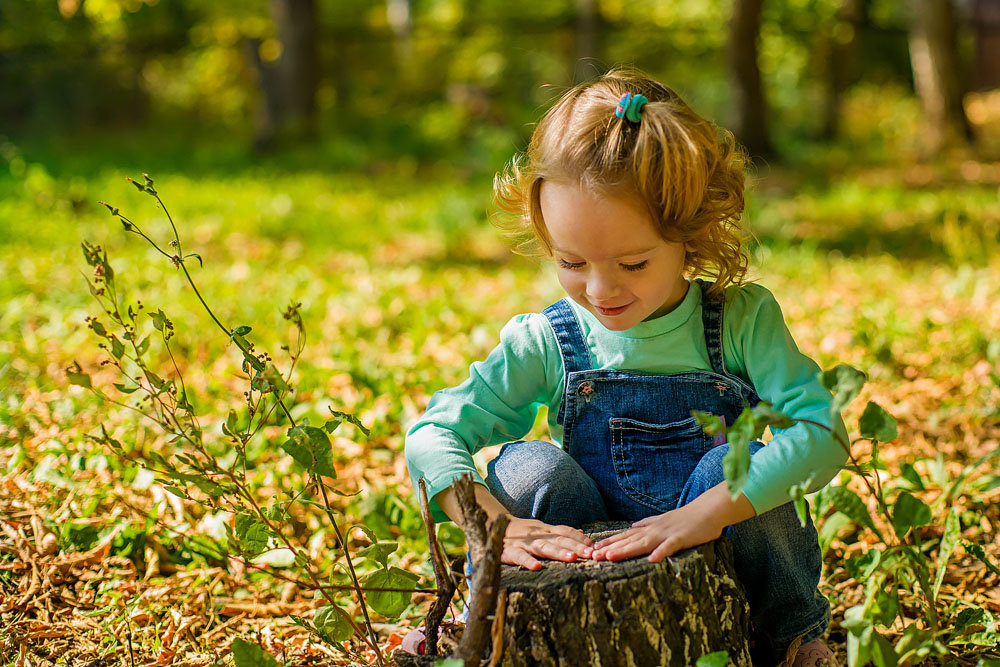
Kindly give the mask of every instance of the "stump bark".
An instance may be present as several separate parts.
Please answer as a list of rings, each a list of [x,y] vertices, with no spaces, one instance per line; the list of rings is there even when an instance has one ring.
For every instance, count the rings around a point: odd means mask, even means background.
[[[552,667],[641,667],[663,665],[692,667],[702,655],[724,650],[729,654],[732,665],[751,666],[749,649],[750,623],[746,597],[735,575],[731,543],[722,537],[711,543],[686,550],[653,565],[644,557],[614,563],[583,560],[573,563],[546,561],[537,573],[506,565],[501,569],[500,588],[506,594],[506,604],[495,613],[504,617],[499,662],[493,655],[489,664],[507,667],[537,666]],[[584,531],[596,541],[628,527],[628,523],[594,524]],[[427,656],[399,656],[393,656],[399,666],[434,664]]]
[[[643,557],[615,563],[584,560],[574,563],[547,562],[537,573],[504,565],[501,576],[501,588],[508,592],[500,664],[506,667],[527,665],[573,667],[585,665],[604,667],[659,665],[692,666],[702,655],[725,650],[736,665],[750,665],[748,605],[734,570],[731,544],[725,538],[681,552],[655,565]],[[604,528],[586,531],[595,541],[621,530]]]

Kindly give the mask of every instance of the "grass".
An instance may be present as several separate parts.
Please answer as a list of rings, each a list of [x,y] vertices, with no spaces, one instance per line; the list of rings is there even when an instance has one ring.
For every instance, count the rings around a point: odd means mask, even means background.
[[[328,406],[355,413],[373,430],[368,441],[355,432],[338,430],[334,445],[341,490],[361,493],[338,501],[349,515],[402,545],[394,562],[427,578],[426,546],[402,457],[403,434],[437,389],[461,382],[471,361],[484,357],[496,342],[500,327],[515,313],[538,310],[562,295],[547,265],[512,256],[486,219],[490,177],[500,160],[473,169],[452,155],[431,163],[367,153],[345,139],[268,158],[251,157],[233,140],[198,136],[170,140],[153,133],[127,132],[71,140],[20,138],[3,148],[11,169],[0,175],[0,276],[0,461],[8,471],[0,504],[10,516],[42,515],[64,552],[86,551],[117,527],[108,555],[120,568],[139,567],[138,580],[119,573],[94,590],[91,624],[112,664],[128,664],[128,636],[145,657],[164,656],[162,638],[178,629],[170,610],[194,610],[190,591],[156,601],[135,597],[186,572],[201,578],[210,598],[255,599],[273,585],[256,574],[224,571],[217,562],[161,528],[164,522],[187,534],[211,533],[214,518],[177,504],[135,466],[100,450],[88,436],[101,423],[136,452],[167,446],[142,420],[68,384],[62,370],[75,360],[100,379],[100,352],[83,319],[98,313],[84,283],[83,238],[104,245],[119,276],[128,276],[128,297],[162,309],[177,323],[176,351],[200,409],[220,423],[236,401],[238,358],[215,333],[177,271],[108,216],[97,200],[109,201],[161,240],[168,239],[163,214],[123,179],[149,171],[179,224],[186,252],[199,252],[206,265],[193,271],[203,293],[225,322],[252,324],[258,345],[276,351],[290,332],[279,314],[290,301],[301,301],[309,341],[295,381],[300,416],[321,417]],[[746,216],[758,238],[753,275],[775,292],[799,346],[826,369],[841,361],[865,369],[871,378],[863,397],[877,400],[900,420],[900,436],[885,452],[890,481],[908,460],[932,478],[937,465],[945,476],[998,444],[1000,434],[1000,253],[1000,179],[986,161],[974,179],[962,177],[964,159],[914,166],[886,163],[838,166],[831,177],[821,161],[761,170]],[[861,585],[849,577],[841,562],[859,545],[844,525],[830,534],[824,583],[836,606],[832,639],[844,641],[837,614],[860,595]],[[964,504],[969,539],[996,540],[996,477],[981,472]],[[294,472],[270,435],[257,442],[257,484],[283,489]],[[295,633],[266,615],[232,629],[271,628],[285,639],[260,637],[295,654]],[[321,553],[332,539],[316,517],[302,516],[301,536]],[[979,593],[962,590],[964,574],[955,574],[956,599],[985,604]],[[134,606],[156,621],[127,629]],[[450,551],[460,552],[461,534],[449,526],[445,541]],[[404,617],[404,626],[427,610],[419,596]],[[154,554],[161,553],[159,571],[140,581]],[[0,569],[0,583],[9,593],[19,579]],[[978,571],[967,554],[957,561],[962,572]]]

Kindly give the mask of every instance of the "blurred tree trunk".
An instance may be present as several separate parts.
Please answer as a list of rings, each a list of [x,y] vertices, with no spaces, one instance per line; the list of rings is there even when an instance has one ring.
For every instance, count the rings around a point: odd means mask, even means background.
[[[978,90],[986,90],[1000,87],[1000,3],[996,0],[976,0],[973,10],[973,22],[975,33],[976,57],[976,69],[975,84]]]
[[[413,26],[412,17],[412,5],[411,0],[387,0],[387,19],[394,35],[397,60],[400,67],[406,68],[412,61],[412,30]]]
[[[573,67],[574,77],[574,83],[579,83],[601,73],[600,58],[600,45],[601,23],[600,10],[597,0],[575,0],[574,53]]]
[[[734,118],[730,124],[737,138],[755,160],[772,156],[773,152],[768,130],[766,103],[758,61],[758,46],[763,0],[735,0],[731,19],[728,49],[728,66],[734,98]]]
[[[964,80],[959,64],[955,16],[950,0],[911,0],[912,15],[909,36],[909,49],[916,90],[921,100],[926,118],[928,148],[935,151],[957,141],[971,142],[974,136],[963,106]]]
[[[258,149],[272,148],[279,134],[286,132],[299,135],[311,136],[315,132],[316,110],[316,95],[319,78],[319,69],[316,39],[316,14],[314,0],[271,0],[271,8],[281,49],[279,57],[271,64],[265,64],[261,58],[259,41],[248,40],[249,54],[258,75],[258,83],[261,95],[255,126],[254,143]]]
[[[857,57],[857,46],[860,33],[869,22],[869,8],[871,0],[843,0],[828,31],[821,36],[820,58],[825,70],[823,80],[823,103],[820,111],[821,117],[819,134],[820,138],[827,141],[835,139],[840,133],[841,106],[843,95],[855,73]]]

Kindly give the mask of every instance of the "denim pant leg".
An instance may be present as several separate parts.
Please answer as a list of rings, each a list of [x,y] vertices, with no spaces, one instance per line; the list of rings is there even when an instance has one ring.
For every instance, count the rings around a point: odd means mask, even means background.
[[[793,504],[789,503],[727,528],[724,533],[733,543],[736,574],[746,590],[758,645],[754,652],[767,657],[762,662],[778,662],[790,643],[801,636],[803,645],[822,636],[828,627],[830,619],[830,602],[817,590],[822,564],[822,556],[815,527],[808,512],[806,527],[801,526]],[[682,491],[678,506],[685,505],[704,492],[725,480],[721,461],[730,447],[726,444],[712,449],[701,459]],[[764,445],[758,442],[750,444],[751,454],[755,454]]]
[[[608,520],[604,502],[595,483],[572,457],[558,446],[546,441],[518,441],[505,444],[497,457],[488,463],[487,487],[514,517],[537,519],[549,524],[579,527],[592,522]]]

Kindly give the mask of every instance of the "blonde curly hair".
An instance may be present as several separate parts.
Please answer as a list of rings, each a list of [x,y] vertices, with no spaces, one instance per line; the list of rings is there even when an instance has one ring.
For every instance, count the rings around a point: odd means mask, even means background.
[[[517,253],[539,256],[552,256],[540,205],[540,185],[545,180],[575,184],[602,195],[636,196],[644,203],[664,240],[686,244],[685,272],[691,276],[709,276],[716,282],[710,290],[717,294],[728,285],[744,283],[750,260],[743,243],[747,236],[740,222],[744,208],[744,184],[748,158],[729,131],[720,129],[693,111],[675,92],[636,69],[616,68],[595,80],[578,85],[564,93],[536,127],[526,152],[515,156],[505,170],[494,177],[494,222],[515,239]],[[615,117],[615,108],[624,93],[641,94],[647,98],[639,124]]]

